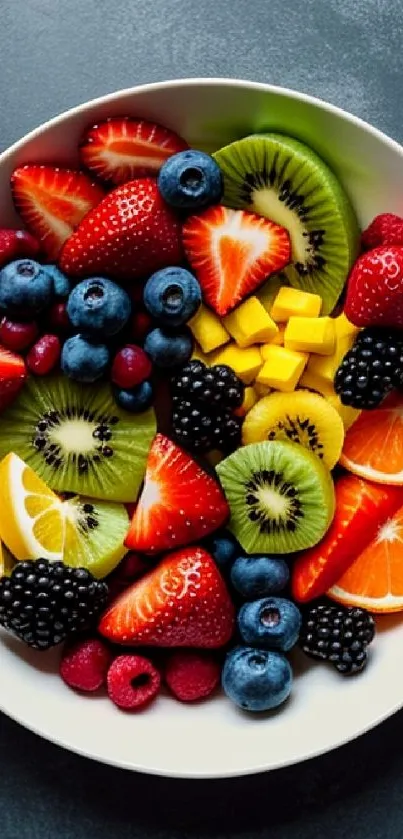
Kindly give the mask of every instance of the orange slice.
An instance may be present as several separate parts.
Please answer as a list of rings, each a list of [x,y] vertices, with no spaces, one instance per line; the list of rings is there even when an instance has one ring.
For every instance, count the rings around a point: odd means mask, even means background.
[[[370,544],[358,557],[339,580],[328,592],[329,597],[343,604],[362,607],[374,612],[385,613],[403,611],[403,506],[396,514],[381,526],[376,537]]]
[[[65,519],[62,502],[33,471],[15,453],[10,453],[0,463],[0,538],[17,560],[44,558],[54,561],[62,560],[65,535]]]
[[[403,485],[403,395],[394,393],[379,409],[368,411],[363,411],[346,434],[340,461],[341,465],[354,474],[375,482],[388,484]]]

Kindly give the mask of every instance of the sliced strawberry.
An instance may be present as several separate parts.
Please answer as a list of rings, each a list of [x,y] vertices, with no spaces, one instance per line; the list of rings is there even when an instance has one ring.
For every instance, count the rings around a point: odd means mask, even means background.
[[[24,360],[21,356],[8,350],[4,346],[0,345],[0,411],[4,410],[13,400],[17,396],[27,377],[27,372]]]
[[[158,566],[124,592],[107,610],[100,621],[99,630],[103,636],[116,643],[169,647],[184,647],[217,648],[224,645],[230,640],[234,627],[234,608],[225,584],[212,557],[201,547],[189,547],[170,554],[164,558]]]
[[[80,147],[80,155],[82,163],[101,180],[117,185],[122,184],[134,178],[157,174],[165,161],[174,154],[189,148],[188,144],[177,134],[157,124],[128,117],[114,117],[95,125],[85,134]]]
[[[94,210],[89,213],[65,244],[60,257],[60,268],[73,277],[83,277],[98,273],[122,282],[138,279],[164,267],[180,264],[183,258],[181,239],[181,225],[179,219],[165,203],[158,192],[156,181],[150,177],[132,181],[111,191]]]
[[[17,210],[30,231],[39,239],[49,260],[56,259],[62,246],[86,214],[102,200],[104,193],[101,187],[93,182],[87,175],[81,172],[47,165],[26,165],[16,169],[11,176],[12,195]]]
[[[269,275],[282,269],[287,265],[291,257],[290,241],[288,231],[272,222],[248,211],[234,210],[219,205],[211,208],[199,215],[190,217],[184,224],[183,233],[183,242],[187,257],[198,278],[203,291],[205,302],[221,316],[225,315],[261,284]]]
[[[379,528],[403,503],[403,488],[370,483],[353,475],[340,477],[335,486],[336,498],[336,510],[334,519],[326,535],[318,545],[302,553],[294,563],[292,574],[292,594],[297,601],[305,602],[323,595],[343,574],[375,536]]]
[[[140,552],[157,553],[197,541],[211,533],[223,525],[229,514],[228,504],[218,483],[209,475],[187,454],[164,435],[157,434],[149,454],[143,490],[133,517],[125,544],[129,549]]]

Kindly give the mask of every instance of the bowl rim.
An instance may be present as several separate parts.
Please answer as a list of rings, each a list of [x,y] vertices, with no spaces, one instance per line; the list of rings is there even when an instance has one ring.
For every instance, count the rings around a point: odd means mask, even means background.
[[[122,98],[129,98],[139,93],[151,93],[155,91],[173,91],[180,88],[215,87],[228,87],[253,90],[302,102],[334,115],[355,126],[376,139],[403,158],[403,145],[378,128],[356,115],[319,97],[290,88],[263,82],[227,77],[182,77],[136,85],[110,92],[85,101],[55,115],[28,132],[0,153],[0,169],[15,154],[24,149],[26,144],[38,138],[48,130],[74,117],[84,113],[89,109],[115,102]],[[231,772],[199,772],[161,771],[158,767],[152,768],[107,758],[100,751],[91,753],[76,744],[72,745],[67,738],[44,733],[20,714],[9,708],[3,709],[0,695],[0,711],[15,722],[51,743],[86,758],[114,767],[145,774],[176,779],[199,780],[233,778],[262,773],[311,760],[334,749],[339,748],[362,736],[402,708],[403,701],[389,703],[371,724],[365,724],[352,735],[348,734],[333,747],[325,746],[313,749],[302,758],[298,756],[293,759],[287,758],[273,766],[260,764],[242,771],[238,768]]]

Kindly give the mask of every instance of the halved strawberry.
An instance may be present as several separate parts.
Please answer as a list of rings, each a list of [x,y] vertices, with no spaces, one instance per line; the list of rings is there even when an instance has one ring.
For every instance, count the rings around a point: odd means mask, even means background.
[[[0,345],[0,411],[4,410],[13,400],[17,396],[27,377],[27,372],[24,360],[21,356],[8,350],[4,346]]]
[[[326,535],[318,545],[302,553],[295,561],[292,572],[292,594],[297,601],[305,602],[323,595],[343,574],[375,536],[382,524],[403,505],[403,487],[396,487],[374,484],[352,475],[340,477],[335,486],[336,502],[335,517]]]
[[[218,204],[199,215],[191,216],[185,223],[183,229],[183,242],[187,257],[201,285],[205,301],[218,315],[224,316],[262,283],[269,275],[282,269],[289,263],[291,256],[290,238],[287,230],[280,226],[251,212],[230,209]]]
[[[202,547],[189,547],[170,554],[163,559],[160,564],[128,589],[109,607],[100,620],[99,627],[100,633],[114,643],[167,647],[186,647],[217,648],[226,644],[230,639],[234,629],[234,607],[225,584],[212,557]]]
[[[170,156],[190,147],[179,135],[157,124],[128,117],[114,117],[95,125],[85,133],[79,151],[82,163],[101,180],[118,185],[122,184],[136,177],[143,177],[149,175],[156,175],[163,164]]]
[[[178,217],[165,203],[159,193],[155,178],[140,178],[113,189],[84,219],[65,244],[59,260],[61,269],[72,277],[86,277],[97,273],[122,282],[127,282],[148,276],[161,268],[180,264],[183,258],[181,238],[181,224]]]
[[[56,259],[62,246],[86,214],[102,200],[104,193],[101,187],[93,182],[87,175],[81,172],[47,165],[25,165],[14,170],[11,179],[12,196],[17,210],[28,228],[39,240],[47,257],[51,260]]]
[[[223,492],[217,481],[209,475],[187,454],[174,443],[162,434],[157,434],[149,453],[143,489],[138,502],[125,543],[128,548],[135,551],[153,554],[198,541],[221,527],[229,515],[229,508]]]

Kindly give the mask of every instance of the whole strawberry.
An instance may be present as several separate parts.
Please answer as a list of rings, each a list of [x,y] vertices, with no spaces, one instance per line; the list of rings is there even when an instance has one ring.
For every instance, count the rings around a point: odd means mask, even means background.
[[[361,239],[362,245],[365,250],[372,249],[384,245],[403,245],[403,218],[391,213],[384,213],[376,216],[368,227],[363,233]]]
[[[349,277],[344,312],[349,321],[358,327],[377,326],[403,327],[403,246],[382,246],[369,251],[360,257],[354,265]]]
[[[180,221],[163,200],[158,191],[156,181],[152,178],[140,178],[115,188],[86,216],[64,245],[60,259],[60,268],[71,277],[105,276],[123,282],[147,276],[163,267],[179,264],[183,258]]]

